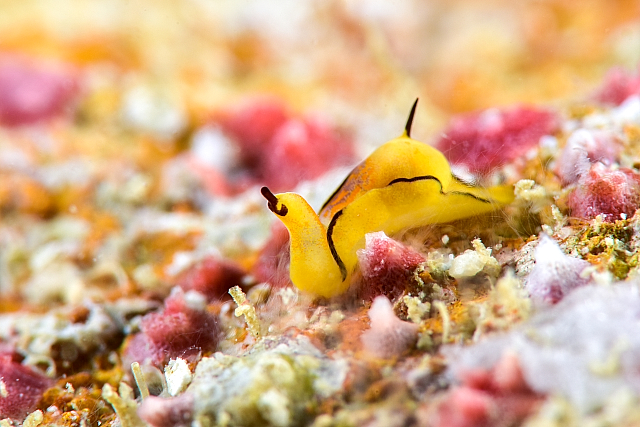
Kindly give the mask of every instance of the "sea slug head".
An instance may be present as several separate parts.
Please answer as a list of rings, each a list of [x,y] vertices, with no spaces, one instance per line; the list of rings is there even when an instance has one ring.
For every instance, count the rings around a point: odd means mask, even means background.
[[[273,194],[268,187],[262,187],[261,192],[267,201],[267,207],[280,219],[290,232],[314,225],[319,224],[319,220],[317,215],[313,209],[303,197],[298,194],[291,192]]]
[[[289,231],[290,237],[290,277],[292,282],[298,289],[321,296],[330,297],[343,293],[350,284],[348,272],[344,274],[334,254],[334,250],[327,240],[327,230],[315,212],[302,196],[295,193],[282,193],[274,195],[267,187],[263,187],[261,191],[268,203],[268,208],[279,218]]]

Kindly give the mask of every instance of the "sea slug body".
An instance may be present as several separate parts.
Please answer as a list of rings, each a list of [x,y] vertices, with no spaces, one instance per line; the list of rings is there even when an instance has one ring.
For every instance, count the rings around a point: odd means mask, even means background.
[[[326,297],[331,297],[345,292],[349,288],[351,275],[358,263],[357,250],[363,248],[366,234],[379,231],[392,235],[406,229],[453,221],[493,211],[513,201],[513,188],[503,185],[487,188],[473,186],[463,182],[454,176],[444,155],[435,148],[410,138],[410,128],[417,103],[416,99],[403,134],[381,146],[351,172],[317,214],[300,195],[293,193],[274,194],[266,187],[262,187],[262,194],[267,199],[269,208],[286,226],[290,235],[290,277],[293,284],[302,290]]]

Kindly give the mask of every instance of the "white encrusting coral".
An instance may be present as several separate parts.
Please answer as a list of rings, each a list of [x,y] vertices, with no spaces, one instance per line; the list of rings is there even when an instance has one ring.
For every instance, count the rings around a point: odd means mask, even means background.
[[[518,357],[526,383],[537,393],[559,395],[567,399],[582,413],[590,412],[606,402],[615,393],[621,390],[632,390],[636,396],[640,395],[640,384],[637,373],[637,362],[640,358],[640,323],[637,316],[640,311],[640,288],[638,282],[628,283],[615,283],[610,286],[588,285],[577,289],[556,305],[539,311],[528,320],[507,333],[490,337],[474,345],[465,347],[453,346],[443,351],[450,360],[450,372],[455,379],[462,373],[477,368],[489,369],[495,365],[506,351],[514,352]]]
[[[499,279],[488,295],[486,301],[477,305],[478,311],[476,322],[476,330],[474,333],[474,340],[477,340],[483,336],[492,332],[497,331],[508,330],[514,325],[528,318],[531,311],[531,301],[528,296],[521,283],[515,275],[513,271],[509,268],[504,276]]]
[[[81,322],[73,322],[69,317],[69,313],[64,310],[52,311],[43,315],[27,313],[16,313],[6,314],[0,317],[0,339],[12,343],[17,335],[22,337],[16,346],[27,355],[25,363],[40,363],[44,361],[50,362],[50,370],[56,369],[52,359],[55,352],[62,360],[73,362],[83,353],[87,353],[106,347],[108,341],[118,333],[118,325],[114,319],[103,306],[95,304],[88,304],[86,319]]]
[[[534,181],[529,179],[522,179],[515,184],[514,191],[516,201],[528,205],[531,212],[536,213],[540,212],[544,207],[550,203],[550,198],[545,188]]]
[[[187,126],[187,118],[186,113],[181,105],[165,93],[160,90],[146,86],[139,85],[132,87],[125,93],[122,108],[122,116],[127,124],[140,131],[152,133],[160,139],[168,141],[173,138]]]
[[[584,260],[565,255],[555,241],[545,234],[541,234],[539,243],[535,250],[535,265],[525,281],[525,287],[534,301],[545,303],[556,303],[573,289],[587,284],[590,280],[582,274],[586,267],[590,267],[590,263]]]
[[[422,319],[429,314],[431,306],[430,302],[423,302],[420,298],[407,295],[403,296],[403,301],[407,307],[407,316],[413,323],[420,324]]]
[[[137,413],[138,405],[134,397],[133,391],[130,386],[123,382],[120,385],[117,393],[109,383],[105,384],[102,389],[102,395],[103,399],[110,403],[118,416],[121,427],[144,427],[145,423],[140,418]]]
[[[492,276],[497,276],[500,271],[500,266],[496,259],[491,254],[492,250],[485,247],[479,238],[472,241],[475,250],[468,250],[454,258],[448,271],[449,275],[457,279],[468,277],[472,277],[483,271]]]
[[[186,391],[178,397],[189,396],[194,398],[194,419],[206,417],[220,423],[226,422],[230,425],[287,427],[293,425],[302,425],[308,415],[307,408],[309,400],[314,396],[327,397],[341,389],[347,373],[348,367],[345,360],[331,360],[312,345],[308,338],[301,336],[294,338],[282,336],[276,338],[268,337],[262,339],[240,358],[216,353],[211,357],[202,359],[197,365],[193,379]]]
[[[181,358],[171,359],[165,367],[164,371],[169,395],[175,396],[184,391],[190,383],[193,377],[193,376],[186,361]]]

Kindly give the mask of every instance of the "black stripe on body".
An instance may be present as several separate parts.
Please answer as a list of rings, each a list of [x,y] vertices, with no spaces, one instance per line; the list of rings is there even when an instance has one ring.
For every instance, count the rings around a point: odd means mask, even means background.
[[[341,272],[343,282],[347,276],[347,272],[346,267],[344,263],[338,254],[335,248],[332,235],[334,226],[339,217],[343,214],[343,210],[339,210],[333,217],[327,229],[327,241],[332,255]]]
[[[339,210],[332,218],[327,229],[327,241],[332,255],[341,272],[343,281],[346,279],[347,275],[346,267],[336,250],[333,240],[333,230],[336,225],[337,221],[343,214],[343,210]],[[491,203],[491,201],[487,199],[468,193],[453,191],[449,193],[444,193],[442,189],[442,185],[439,179],[430,175],[420,176],[409,178],[398,178],[391,181],[386,187],[390,186],[397,183],[407,183],[425,180],[433,180],[440,184],[440,194],[444,195],[449,194],[465,195],[484,203]]]
[[[435,177],[430,175],[420,176],[409,178],[398,178],[391,181],[387,186],[400,182],[414,182],[422,180],[433,180],[437,181],[440,185],[440,194],[444,195],[449,194],[465,195],[473,198],[484,203],[491,203],[491,201],[485,198],[469,193],[462,192],[458,191],[453,191],[446,193],[442,190],[442,185],[439,179]],[[463,182],[462,183],[472,188],[474,187]],[[455,178],[457,177],[451,175]]]

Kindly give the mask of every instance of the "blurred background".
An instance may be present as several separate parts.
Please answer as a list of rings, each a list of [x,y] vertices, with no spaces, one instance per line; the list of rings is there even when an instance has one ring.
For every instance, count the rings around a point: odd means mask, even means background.
[[[422,99],[420,132],[434,133],[450,114],[522,102],[540,103],[579,98],[590,93],[612,65],[635,69],[640,61],[640,3],[636,0],[532,0],[515,2],[504,0],[465,1],[461,0],[348,1],[244,0],[101,0],[19,1],[1,0],[0,5],[0,51],[71,64],[84,73],[84,88],[90,92],[97,86],[119,85],[125,89],[143,86],[177,108],[175,119],[197,124],[242,97],[256,93],[274,93],[298,110],[317,108],[353,124],[364,113],[379,117],[403,117],[415,96]],[[117,96],[132,95],[125,90]],[[114,109],[119,99],[111,99]]]

